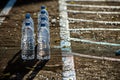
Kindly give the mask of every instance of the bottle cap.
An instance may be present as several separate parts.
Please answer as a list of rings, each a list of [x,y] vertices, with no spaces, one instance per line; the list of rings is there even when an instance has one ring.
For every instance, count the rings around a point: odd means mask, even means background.
[[[29,19],[31,15],[29,14],[31,13],[27,13],[25,16],[26,19]]]
[[[115,53],[116,56],[119,56],[120,54],[120,50],[117,50]]]
[[[41,23],[41,27],[45,27],[46,25],[43,23]]]
[[[41,10],[41,14],[45,14],[45,11],[43,10]]]
[[[44,9],[47,8],[43,5],[42,4],[41,9]]]
[[[46,20],[46,18],[45,17],[41,17],[41,20]]]
[[[26,22],[25,25],[28,26],[31,24],[28,22]]]

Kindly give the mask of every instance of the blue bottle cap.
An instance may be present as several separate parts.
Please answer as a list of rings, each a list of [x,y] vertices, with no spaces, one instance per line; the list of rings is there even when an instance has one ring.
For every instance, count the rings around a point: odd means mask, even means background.
[[[41,9],[45,9],[47,8],[43,5],[42,4]]]
[[[28,26],[31,24],[28,22],[26,22],[25,25]]]
[[[115,53],[116,56],[120,56],[120,50],[117,50]]]
[[[46,18],[45,17],[41,17],[41,20],[46,20]]]
[[[41,27],[45,27],[45,24],[43,23],[41,23]]]
[[[31,13],[27,13],[25,16],[26,19],[29,19],[31,15],[29,14]]]
[[[45,14],[45,11],[43,10],[41,10],[41,14]]]

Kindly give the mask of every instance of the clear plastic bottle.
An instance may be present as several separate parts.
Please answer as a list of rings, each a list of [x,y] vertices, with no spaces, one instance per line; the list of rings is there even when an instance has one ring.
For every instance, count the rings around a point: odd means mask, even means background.
[[[46,21],[44,17],[40,19],[42,20],[41,21],[38,25],[38,30],[39,30],[41,26],[39,25],[44,24],[45,24],[47,29],[49,30],[49,22]]]
[[[38,32],[38,38],[37,43],[38,41],[37,52],[37,59],[42,60],[49,60],[50,58],[50,36],[48,28],[46,28],[46,24],[42,23],[44,24],[41,24],[39,29]]]
[[[30,13],[27,13],[25,16],[25,18],[23,22],[23,26],[25,26],[26,21],[27,22],[30,22],[30,24],[33,29],[34,32],[34,22],[32,18],[31,17]],[[23,28],[24,28],[25,27],[23,27]]]
[[[44,10],[47,16],[49,16],[47,9],[46,11],[46,7],[47,6],[43,5],[41,6],[41,10]]]
[[[49,23],[49,18],[48,13],[46,9],[42,9],[42,7],[40,11],[38,14],[38,23],[39,25],[41,21],[45,21]]]
[[[25,28],[22,28],[23,34],[22,32],[21,46],[21,58],[24,60],[33,60],[35,57],[35,49],[34,51],[35,47],[35,43],[34,36],[34,32],[31,24],[30,21],[24,22],[25,25],[22,26]]]

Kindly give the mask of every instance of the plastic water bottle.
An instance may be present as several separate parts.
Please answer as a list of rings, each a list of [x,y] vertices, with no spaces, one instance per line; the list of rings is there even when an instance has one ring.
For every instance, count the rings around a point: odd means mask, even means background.
[[[32,18],[31,17],[30,13],[27,13],[25,16],[25,18],[23,22],[23,25],[24,27],[26,22],[30,22],[31,27],[32,26],[34,32],[34,22]]]
[[[21,46],[21,58],[24,60],[33,60],[35,57],[35,49],[34,51],[35,47],[34,49],[35,45],[34,34],[34,29],[33,31],[32,25],[30,21],[26,21],[28,22],[22,22],[24,23],[23,27],[25,28],[22,28],[23,34],[22,32]]]
[[[41,21],[38,25],[38,32],[41,27],[40,25],[43,24],[47,25],[45,26],[49,31],[49,22],[46,21],[44,17],[40,19],[42,20]]]
[[[43,7],[44,8],[41,8],[40,12],[38,14],[38,23],[39,25],[41,21],[45,21],[49,23],[49,19],[47,10]]]
[[[48,17],[49,15],[47,9],[46,11],[46,6],[42,5],[41,8],[42,11],[43,9]]]
[[[37,52],[37,59],[42,60],[49,60],[50,58],[50,38],[49,31],[46,27],[46,24],[41,24],[39,29],[38,32],[38,38],[37,43],[38,41]]]
[[[39,14],[38,15],[38,24],[42,21],[50,22],[49,21],[48,14],[47,16],[44,10],[41,10]]]

